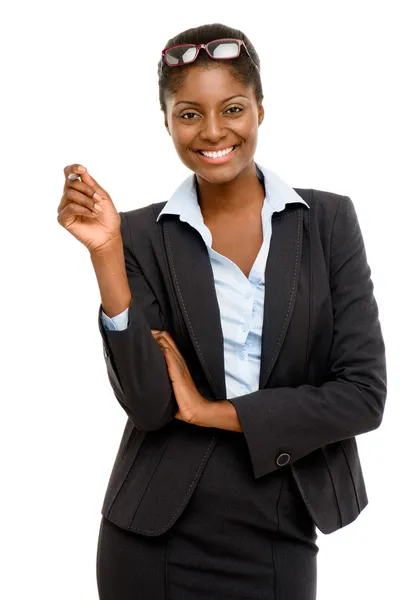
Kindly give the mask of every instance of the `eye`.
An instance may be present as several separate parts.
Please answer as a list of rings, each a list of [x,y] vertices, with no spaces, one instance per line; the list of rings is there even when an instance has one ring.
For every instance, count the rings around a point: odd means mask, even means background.
[[[196,114],[198,113],[190,112],[186,112],[181,115],[181,118],[187,120],[192,120],[191,116],[200,116]]]
[[[233,107],[228,108],[226,112],[232,111],[234,111],[229,114],[237,114],[241,112],[242,112],[243,109],[241,107],[235,106],[231,106]]]

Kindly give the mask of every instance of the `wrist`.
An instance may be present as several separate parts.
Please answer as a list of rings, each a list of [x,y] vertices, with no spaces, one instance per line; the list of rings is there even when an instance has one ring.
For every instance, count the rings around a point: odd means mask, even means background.
[[[96,260],[98,258],[103,258],[108,256],[113,255],[117,252],[118,253],[123,252],[123,242],[121,234],[117,234],[116,236],[102,244],[93,250],[89,250],[90,255],[92,259]]]
[[[214,402],[203,397],[203,401],[201,403],[198,407],[196,412],[196,416],[194,422],[197,426],[208,427],[212,427],[211,423],[213,419],[213,415],[212,411]]]
[[[228,400],[217,400],[215,401],[207,401],[198,415],[196,424],[200,426],[217,428],[239,432],[243,432],[243,430],[237,416],[236,410],[232,403]]]
[[[119,314],[129,306],[132,296],[126,271],[122,238],[119,236],[103,245],[96,250],[90,253],[92,264],[94,268],[100,292],[102,308],[106,315],[111,318]]]

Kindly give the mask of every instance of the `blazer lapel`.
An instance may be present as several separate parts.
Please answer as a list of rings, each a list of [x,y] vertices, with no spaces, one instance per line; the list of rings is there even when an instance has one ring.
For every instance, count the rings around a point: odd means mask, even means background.
[[[290,204],[284,210],[272,215],[272,235],[265,273],[264,317],[263,322],[259,389],[265,388],[269,377],[276,362],[289,325],[295,303],[300,270],[303,234],[303,208],[295,208]]]
[[[164,237],[171,274],[181,311],[194,347],[209,384],[217,399],[225,399],[226,393],[224,363],[224,348],[223,337],[218,300],[216,294],[213,273],[207,249],[200,234],[187,223],[180,221],[177,217],[165,215],[162,222],[164,233]]]
[[[217,399],[226,399],[224,363],[224,346],[218,301],[216,294],[212,269],[207,249],[199,233],[186,223],[173,216],[165,215],[162,222],[167,255],[174,286],[182,314],[194,347],[209,384]],[[265,291],[259,388],[264,388],[275,364],[287,332],[294,306],[299,278],[303,236],[303,208],[289,203],[284,210],[272,215],[272,234],[268,258],[265,270]],[[302,196],[301,191],[295,190]]]

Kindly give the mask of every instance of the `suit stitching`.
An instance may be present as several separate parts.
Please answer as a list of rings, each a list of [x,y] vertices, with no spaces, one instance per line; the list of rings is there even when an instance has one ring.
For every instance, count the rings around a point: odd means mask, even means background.
[[[168,280],[171,290],[172,295],[175,299],[175,291],[174,289],[170,271],[168,266],[168,262],[165,250],[161,227],[157,228],[159,234],[160,248],[161,246],[163,257],[165,262],[167,275],[168,275]],[[170,304],[172,309],[175,313],[180,327],[183,341],[185,334],[185,329],[178,303],[175,301]],[[152,203],[153,211],[157,217],[157,213],[156,206]]]
[[[205,460],[215,438],[215,436],[213,436],[200,464],[193,479],[191,484],[182,501],[178,508],[173,515],[170,520],[166,525],[159,529],[136,529],[133,531],[140,532],[145,532],[158,533],[163,531],[167,529],[174,519],[176,515],[179,511],[181,507],[184,503],[192,488],[194,484],[198,474]]]
[[[172,267],[174,276],[179,294],[183,308],[189,324],[190,330],[192,333],[196,346],[204,364],[202,365],[207,373],[210,380],[216,389],[218,389],[211,375],[208,370],[206,362],[202,353],[194,332],[189,316],[187,312],[183,297],[180,288],[178,278],[177,280],[172,254],[170,251],[170,240],[167,226],[165,226],[166,237],[168,241],[168,248]]]
[[[287,217],[291,214],[298,214],[297,242],[295,267],[294,280],[291,292],[289,304],[285,319],[278,339],[276,343],[274,352],[272,356],[269,365],[265,370],[267,373],[276,355],[281,337],[282,337],[292,304],[298,268],[299,248],[300,219],[300,209],[288,214]]]

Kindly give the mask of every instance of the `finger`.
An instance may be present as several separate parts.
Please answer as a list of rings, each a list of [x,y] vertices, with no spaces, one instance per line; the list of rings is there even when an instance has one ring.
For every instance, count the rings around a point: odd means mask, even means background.
[[[162,349],[169,348],[173,349],[172,348],[168,342],[164,337],[155,335],[157,336],[154,336],[157,342]]]
[[[85,207],[81,205],[74,203],[68,203],[68,205],[66,206],[59,212],[57,220],[62,226],[66,221],[67,217],[74,216],[83,216],[93,218],[98,217],[98,214],[93,212]]]
[[[174,341],[171,336],[166,330],[155,332],[159,330],[151,330],[154,331],[153,336],[155,338],[162,350],[170,350],[177,365],[181,374],[184,375],[185,372],[189,372],[186,362],[183,356],[180,352]]]
[[[86,194],[88,197],[92,198],[95,192],[94,188],[86,183],[82,182],[80,179],[72,180],[67,177],[65,180],[64,187],[64,191],[70,188],[75,189],[81,192]]]
[[[155,338],[158,344],[164,352],[166,356],[168,350],[168,354],[172,356],[175,360],[178,360],[178,355],[172,346],[171,346],[166,338],[161,335],[154,335]]]
[[[173,352],[177,365],[179,367],[179,371],[183,376],[186,371],[189,372],[186,362],[183,356],[180,352],[174,341],[171,336],[167,331],[161,331],[159,334],[153,334],[162,349],[166,348]]]
[[[83,182],[88,185],[103,199],[110,199],[109,195],[98,183],[87,171],[81,174],[82,183]]]
[[[72,174],[76,174],[80,176],[81,176],[81,174],[87,170],[84,166],[77,163],[69,165],[68,165],[64,168],[64,172],[65,178],[68,178],[68,175]]]
[[[166,334],[162,331],[158,333],[154,333],[153,336],[162,348],[169,348],[174,351],[177,355],[181,356],[179,351],[175,345],[170,342],[171,338],[169,339],[164,335]]]
[[[90,198],[85,194],[73,188],[67,188],[63,195],[60,203],[58,209],[58,214],[70,203],[75,203],[84,207],[98,214],[102,212],[102,208],[97,204],[95,199]]]
[[[163,330],[159,332],[159,335],[163,336],[167,341],[174,349],[179,355],[181,354],[178,347],[177,346],[169,332],[165,330]]]
[[[93,198],[98,201],[105,198],[111,199],[108,194],[97,182],[92,176],[88,174],[87,168],[82,165],[76,163],[71,165],[67,165],[64,170],[65,177],[68,183],[72,181],[79,181],[79,179],[74,179],[72,180],[67,177],[70,175],[78,175],[84,183],[90,187],[93,191],[90,195],[95,197]],[[94,196],[94,193],[97,193],[99,197]]]
[[[181,366],[178,361],[176,354],[171,346],[163,346],[162,349],[165,358],[170,379],[174,383],[181,374]]]
[[[188,373],[189,373],[187,365],[184,359],[181,354],[177,351],[165,339],[161,341],[160,340],[159,344],[163,351],[165,357],[170,367],[174,369],[175,375],[179,375],[183,376]]]

